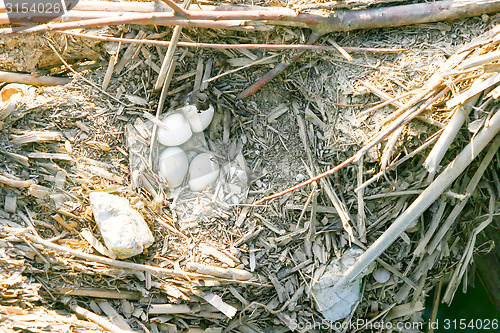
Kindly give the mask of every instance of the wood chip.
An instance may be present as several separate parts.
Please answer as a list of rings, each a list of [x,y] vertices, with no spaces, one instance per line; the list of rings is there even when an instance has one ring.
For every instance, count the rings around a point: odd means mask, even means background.
[[[130,327],[125,319],[113,308],[109,302],[103,301],[101,302],[97,302],[99,306],[111,321],[117,326],[124,330],[128,331],[132,331],[131,327]]]
[[[62,133],[57,131],[29,131],[28,133],[21,135],[11,135],[11,141],[13,144],[20,145],[37,142],[60,141],[64,140]]]
[[[231,267],[233,267],[236,265],[232,258],[231,258],[225,254],[213,247],[203,243],[199,245],[199,248],[202,253],[206,255],[210,255],[214,257],[220,261],[226,264]]]
[[[73,161],[73,159],[69,154],[59,153],[42,153],[37,152],[33,153],[29,153],[28,156],[29,158],[42,159],[51,159],[60,160]]]
[[[15,213],[17,209],[17,196],[8,194],[5,196],[4,209],[5,211],[9,213]]]
[[[116,255],[111,251],[106,248],[92,233],[89,229],[84,229],[80,232],[80,236],[86,240],[92,247],[100,253],[113,259],[115,259]]]
[[[256,277],[252,273],[241,269],[233,268],[224,268],[213,266],[206,265],[192,262],[187,262],[186,267],[189,271],[196,272],[202,274],[212,275],[218,277],[239,280],[250,280]]]
[[[205,293],[204,295],[203,293],[203,298],[210,304],[216,308],[229,318],[231,318],[236,314],[237,310],[235,307],[228,304],[223,301],[221,297],[213,293]]]

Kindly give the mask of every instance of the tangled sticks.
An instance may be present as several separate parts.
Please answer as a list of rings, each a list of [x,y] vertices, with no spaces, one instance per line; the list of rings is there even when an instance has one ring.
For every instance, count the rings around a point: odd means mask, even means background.
[[[123,3],[92,1],[82,1],[51,23],[25,27],[30,24],[37,24],[36,20],[46,21],[44,13],[38,13],[34,17],[21,13],[8,13],[4,2],[0,0],[0,24],[20,23],[21,27],[15,27],[0,29],[0,35],[66,30],[128,23],[143,25],[170,25],[222,29],[236,29],[257,30],[271,26],[292,26],[306,28],[312,31],[308,44],[313,44],[322,36],[330,32],[389,27],[443,21],[475,16],[500,11],[500,0],[495,0],[478,2],[450,0],[354,10],[342,9],[333,11],[326,15],[322,12],[309,12],[305,13],[282,7],[226,6],[202,6],[194,5],[185,10],[171,0],[162,0],[164,3]],[[282,63],[238,95],[241,100],[251,95],[286,69],[291,63]],[[292,59],[292,64],[304,53],[302,49]]]

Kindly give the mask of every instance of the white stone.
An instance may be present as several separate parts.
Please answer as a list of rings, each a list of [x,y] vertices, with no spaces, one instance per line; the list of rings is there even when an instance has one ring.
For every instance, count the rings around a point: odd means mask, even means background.
[[[181,185],[187,173],[189,164],[187,155],[181,148],[177,147],[167,147],[161,154],[159,160],[159,170],[160,175],[164,177],[167,181],[168,187],[175,188]]]
[[[189,140],[192,136],[192,132],[191,127],[188,121],[183,114],[177,113],[173,113],[165,118],[163,121],[164,127],[158,127],[157,139],[160,143],[166,146],[177,146],[182,144]]]
[[[325,272],[313,286],[312,291],[318,307],[318,309],[327,320],[334,322],[347,317],[352,312],[354,305],[361,299],[361,287],[362,277],[369,273],[367,271],[351,284],[345,288],[337,291],[332,287],[340,280],[346,270],[355,263],[357,259],[364,251],[356,247],[352,247],[345,251],[340,261],[334,257]]]
[[[391,275],[391,273],[387,270],[382,268],[375,270],[372,274],[374,279],[379,283],[386,283],[389,279]]]
[[[119,258],[126,258],[134,256],[141,253],[154,242],[154,238],[148,226],[139,212],[131,208],[127,199],[104,192],[91,192],[89,196],[95,220],[105,243],[109,250],[113,252]]]
[[[212,154],[208,153],[201,153],[194,158],[191,162],[189,169],[189,186],[191,191],[198,192],[204,190],[208,186],[212,185],[218,177],[219,173],[219,166],[215,158]]]

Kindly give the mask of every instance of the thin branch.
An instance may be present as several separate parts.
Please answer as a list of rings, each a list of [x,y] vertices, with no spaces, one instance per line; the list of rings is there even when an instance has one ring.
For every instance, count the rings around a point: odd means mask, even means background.
[[[27,229],[12,228],[0,226],[0,231],[17,232],[21,232],[24,237],[36,244],[40,245],[44,248],[58,253],[70,255],[87,260],[112,266],[141,271],[146,271],[155,274],[185,278],[214,278],[207,275],[188,272],[180,270],[175,270],[158,267],[111,259],[106,257],[90,254],[75,250],[69,247],[56,244],[33,235],[29,234]]]
[[[286,194],[294,191],[310,184],[317,181],[322,178],[333,174],[345,166],[353,162],[356,156],[355,154],[338,165],[322,173],[303,182],[282,191],[266,197],[260,199],[252,204],[252,206],[259,205],[266,201],[282,196]]]
[[[338,31],[350,31],[360,29],[389,27],[441,21],[476,16],[500,11],[500,0],[489,3],[473,4],[456,7],[454,0],[442,1],[358,10],[351,10],[334,12],[327,16],[321,14],[305,13],[296,13],[293,9],[278,7],[267,10],[263,9],[239,10],[201,11],[187,10],[187,18],[173,12],[137,13],[109,13],[111,17],[91,19],[83,21],[45,24],[27,28],[23,27],[0,29],[0,35],[16,33],[28,33],[93,27],[129,23],[133,24],[174,25],[196,26],[199,21],[219,22],[224,21],[251,21],[244,24],[260,21],[273,25],[283,25],[308,28],[321,34]],[[27,23],[31,24],[34,22],[26,22],[26,15],[20,12],[17,16],[11,12],[8,16],[2,12],[0,19],[12,23]],[[39,20],[48,19],[39,14]],[[59,20],[67,19],[64,14]]]
[[[96,84],[86,78],[72,68],[62,57],[53,45],[51,41],[47,39],[48,45],[54,52],[65,66],[74,74],[76,75],[84,81],[108,97],[121,104],[126,107],[129,106],[116,98],[110,94],[103,90]]]
[[[164,86],[167,73],[170,69],[172,65],[172,60],[177,46],[179,41],[180,35],[182,31],[182,26],[175,26],[168,49],[163,62],[156,82],[154,86],[154,90],[158,90]],[[192,0],[184,0],[183,7],[188,8]],[[162,104],[162,102],[159,103]],[[162,0],[165,1],[167,0]]]
[[[208,43],[186,42],[178,42],[177,45],[181,47],[207,48],[218,49],[258,49],[281,50],[326,50],[324,51],[338,50],[332,46],[301,44],[294,44],[290,45],[286,44],[228,44]],[[78,37],[95,39],[105,41],[109,41],[126,43],[145,44],[165,46],[169,46],[172,41],[164,41],[144,39],[136,39],[107,36],[102,36],[84,33],[79,33],[72,31],[56,31],[59,33]],[[347,51],[352,52],[383,53],[399,53],[409,50],[405,48],[373,48],[353,47],[343,46],[342,48]],[[397,99],[404,97],[404,94]]]
[[[187,16],[188,14],[185,9],[184,9],[177,5],[174,1],[170,0],[161,0],[165,3],[170,7],[171,7],[175,14],[179,15],[180,16]]]
[[[25,74],[9,72],[0,71],[0,82],[12,82],[33,85],[45,85],[49,86],[58,85],[64,85],[69,83],[72,79],[60,77],[44,76],[36,76],[29,74]]]
[[[259,80],[243,91],[236,97],[239,99],[243,99],[249,97],[277,76],[283,72],[291,65],[295,62],[304,54],[306,50],[302,50],[295,55],[294,55],[290,62],[286,63],[281,63],[277,65],[271,70],[259,79]],[[316,31],[313,31],[308,40],[307,44],[312,44],[318,41],[322,34]]]

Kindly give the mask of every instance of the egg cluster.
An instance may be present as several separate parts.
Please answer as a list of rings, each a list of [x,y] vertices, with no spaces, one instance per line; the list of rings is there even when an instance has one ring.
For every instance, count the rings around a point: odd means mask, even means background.
[[[218,177],[219,173],[219,166],[214,155],[210,153],[200,153],[193,157],[192,152],[186,151],[181,147],[190,145],[185,144],[198,133],[202,133],[209,125],[213,118],[214,114],[214,109],[211,105],[207,110],[198,110],[196,106],[192,105],[188,105],[173,112],[163,119],[163,126],[158,127],[157,139],[159,143],[168,147],[160,154],[159,161],[159,174],[166,179],[170,188],[175,188],[180,186],[188,174],[188,185],[191,191],[199,192],[203,190],[214,183]]]

